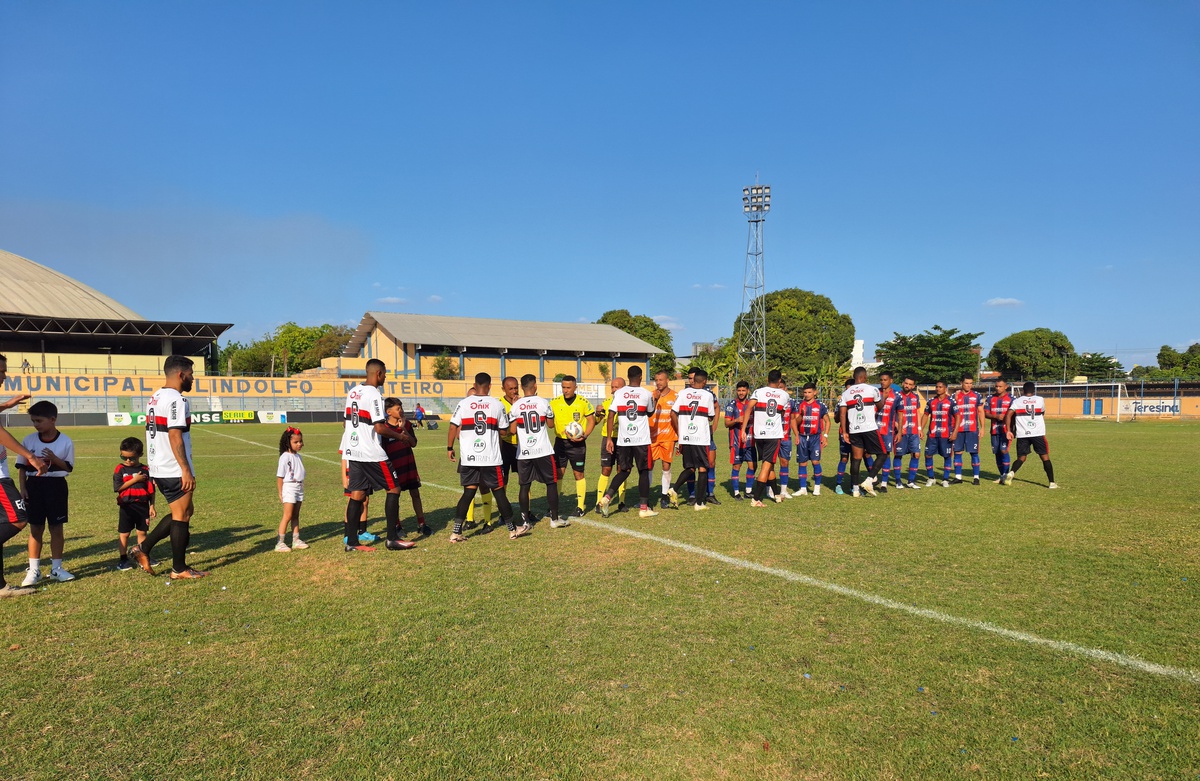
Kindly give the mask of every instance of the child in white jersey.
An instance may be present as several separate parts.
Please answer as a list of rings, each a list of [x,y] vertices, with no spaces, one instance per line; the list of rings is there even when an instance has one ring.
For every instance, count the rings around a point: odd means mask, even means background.
[[[23,455],[17,458],[21,489],[30,526],[29,551],[29,568],[21,586],[33,586],[42,580],[40,559],[42,551],[44,531],[49,527],[52,562],[51,577],[59,581],[72,581],[75,576],[63,567],[64,526],[68,521],[69,492],[66,478],[72,472],[75,459],[73,441],[56,428],[58,408],[52,403],[44,400],[31,405],[28,411],[35,431],[26,437],[22,444],[26,450],[37,455],[47,463],[47,471],[39,474]]]
[[[280,499],[283,506],[282,517],[278,530],[278,539],[274,551],[279,552],[289,552],[293,549],[305,549],[309,547],[301,538],[299,529],[301,508],[304,497],[305,468],[300,453],[303,446],[303,437],[299,428],[287,427],[281,436],[279,446],[280,454],[277,471],[277,482]],[[290,547],[285,543],[285,536],[290,525],[292,529],[292,543]]]

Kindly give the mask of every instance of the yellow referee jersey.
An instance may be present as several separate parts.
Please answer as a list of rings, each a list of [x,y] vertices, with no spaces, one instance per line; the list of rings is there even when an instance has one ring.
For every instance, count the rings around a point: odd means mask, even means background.
[[[517,443],[517,436],[514,434],[509,434],[507,426],[499,432],[501,440],[515,446]],[[512,403],[503,396],[497,398],[503,405],[507,416],[511,417]]]
[[[586,433],[587,427],[586,420],[587,416],[594,415],[595,409],[589,401],[580,395],[576,394],[571,401],[567,402],[563,396],[556,397],[550,401],[551,410],[554,416],[554,425],[557,438],[566,438],[564,432],[567,425],[571,422],[579,423]]]
[[[608,415],[609,408],[613,400],[613,397],[607,397],[596,409],[596,413],[598,417],[600,429],[600,435],[602,438],[610,436],[609,432]]]

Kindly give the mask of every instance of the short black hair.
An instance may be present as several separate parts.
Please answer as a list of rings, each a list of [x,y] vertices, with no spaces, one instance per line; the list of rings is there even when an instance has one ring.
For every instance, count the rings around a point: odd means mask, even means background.
[[[32,405],[28,408],[28,414],[32,417],[58,418],[58,409],[56,405],[51,402],[46,400],[42,400]]]
[[[377,358],[373,358],[368,360],[365,366],[365,370],[368,376],[373,369],[377,369],[381,372],[386,373],[386,367],[383,361]]]
[[[887,377],[894,378],[893,373],[889,370],[884,370],[879,373],[880,378]]]
[[[960,381],[965,381],[969,379],[973,381],[974,379],[974,375],[972,374],[965,374],[962,376]]]
[[[1026,394],[1032,393],[1036,391],[1036,385],[1033,381],[1028,381],[1023,384],[1022,388],[1022,392]]]
[[[937,385],[944,385],[948,387],[948,383],[944,380],[943,380],[938,379],[935,383],[935,387]]]
[[[739,380],[734,388],[745,388],[749,389],[750,385],[748,381],[744,380]]]
[[[119,452],[130,452],[139,457],[143,454],[144,447],[142,440],[136,437],[127,437],[121,441],[119,448]]]
[[[537,377],[531,373],[527,373],[520,378],[520,384],[523,390],[533,386],[537,382]]]
[[[848,388],[849,387],[853,384],[854,384],[854,377],[849,377],[851,378],[847,378],[844,382],[844,387]]]
[[[480,372],[475,375],[474,380],[474,385],[490,385],[492,380],[491,375],[485,372]]]
[[[810,382],[805,384],[802,388],[802,390],[815,390],[818,388],[814,383]]]
[[[632,365],[627,371],[627,376],[630,381],[642,379],[643,371],[638,365]]]
[[[568,381],[572,382],[577,383],[577,378],[573,375],[565,375],[561,378],[560,382],[568,382]]]
[[[859,377],[860,375],[865,376],[868,374],[867,369],[862,366],[858,366],[853,369],[852,376],[855,378]]]
[[[915,383],[916,383],[916,378],[910,375],[907,375],[902,378],[902,381],[906,381],[911,380]]]
[[[399,398],[395,397],[388,397],[384,399],[384,407],[385,411],[390,408],[399,406],[402,407],[402,402]]]
[[[186,356],[172,354],[164,361],[163,370],[165,375],[169,376],[180,373],[194,367],[194,362]]]
[[[703,369],[699,368],[695,368],[688,373],[692,374],[695,378],[699,378],[706,382],[708,378],[708,373]]]
[[[767,379],[768,382],[778,382],[782,380],[782,372],[778,369],[773,369],[768,372]]]

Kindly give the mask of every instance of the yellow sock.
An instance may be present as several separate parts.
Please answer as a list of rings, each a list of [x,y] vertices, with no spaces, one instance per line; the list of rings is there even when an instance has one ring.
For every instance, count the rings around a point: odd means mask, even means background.
[[[586,509],[587,483],[586,477],[582,479],[576,479],[575,483],[577,496],[577,505],[580,510]]]
[[[486,524],[490,522],[493,499],[492,498],[491,492],[481,497],[482,523]]]
[[[619,489],[619,503],[622,504],[624,503],[625,491],[625,484],[623,483]]]
[[[473,522],[475,514],[476,500],[473,499],[471,503],[468,507],[465,520],[468,522]]]
[[[610,477],[602,474],[597,478],[597,504],[599,503],[600,499],[604,494],[607,487],[610,481]]]

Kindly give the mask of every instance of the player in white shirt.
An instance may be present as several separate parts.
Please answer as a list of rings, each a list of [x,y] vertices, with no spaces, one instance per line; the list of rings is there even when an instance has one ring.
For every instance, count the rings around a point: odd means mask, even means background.
[[[641,385],[643,374],[641,367],[632,366],[627,370],[628,384],[615,392],[607,413],[610,436],[605,445],[609,452],[615,454],[618,472],[613,478],[599,502],[601,513],[607,518],[612,499],[635,467],[639,473],[638,481],[640,505],[639,517],[646,518],[659,514],[649,507],[650,481],[653,465],[650,459],[651,430],[649,416],[655,411],[655,401],[652,393]]]
[[[340,445],[341,457],[349,464],[346,488],[349,492],[346,511],[344,547],[346,551],[370,552],[375,549],[360,542],[359,524],[368,490],[385,492],[386,550],[406,550],[414,548],[415,544],[400,539],[399,511],[400,487],[394,468],[383,447],[382,438],[401,439],[405,434],[388,426],[384,400],[378,389],[386,380],[386,365],[378,358],[366,362],[364,382],[351,388],[345,403],[343,436]]]
[[[19,471],[19,481],[30,529],[28,544],[29,566],[22,587],[34,586],[42,580],[41,561],[44,533],[49,526],[52,559],[50,577],[59,581],[70,581],[76,577],[63,566],[65,540],[64,527],[69,517],[69,489],[67,478],[74,469],[75,453],[72,440],[56,428],[58,409],[52,402],[42,400],[29,407],[28,413],[35,431],[25,437],[21,445],[29,451],[38,453],[46,462],[47,468],[44,473],[36,470],[28,464],[23,456],[18,456],[16,466]]]
[[[473,394],[460,401],[452,413],[448,429],[448,458],[455,461],[455,442],[460,443],[462,451],[458,467],[460,482],[464,489],[457,506],[450,542],[455,543],[467,541],[462,533],[468,510],[479,487],[484,485],[491,490],[501,519],[509,530],[511,540],[529,534],[530,526],[524,523],[519,529],[514,523],[511,505],[504,492],[505,480],[500,433],[510,428],[510,420],[502,402],[490,396],[491,375],[481,372],[474,379]]]
[[[670,505],[678,509],[678,492],[686,484],[693,481],[701,487],[694,506],[695,511],[706,511],[708,507],[705,498],[707,494],[707,474],[710,467],[709,446],[713,442],[716,423],[716,399],[706,387],[708,376],[704,369],[696,369],[692,374],[692,387],[684,389],[678,393],[671,412],[671,424],[678,438],[677,447],[682,455],[683,471],[673,486],[668,491]]]
[[[1046,405],[1044,399],[1036,394],[1036,385],[1032,382],[1024,382],[1022,389],[1023,395],[1013,400],[1006,419],[1009,441],[1016,439],[1018,457],[1005,477],[1005,485],[1011,485],[1017,472],[1024,463],[1031,449],[1040,456],[1049,483],[1048,488],[1057,489],[1050,457],[1048,441],[1046,437],[1045,413]]]
[[[142,542],[131,547],[128,552],[145,572],[154,575],[149,556],[155,544],[169,535],[172,552],[171,579],[197,579],[209,574],[189,567],[186,562],[186,551],[190,537],[190,524],[194,511],[193,495],[196,483],[192,463],[190,433],[190,404],[183,394],[190,392],[193,384],[193,361],[185,356],[171,355],[164,362],[165,385],[151,396],[147,405],[146,428],[146,449],[149,472],[156,488],[168,502],[170,509]]]
[[[876,413],[883,404],[883,397],[878,389],[866,382],[868,374],[864,367],[856,367],[853,372],[854,383],[845,389],[839,401],[839,428],[841,439],[851,447],[850,476],[853,497],[860,496],[859,476],[864,455],[872,455],[874,459],[868,471],[868,476],[861,481],[861,490],[875,497],[874,482],[884,464],[884,450],[879,435]]]
[[[36,589],[32,587],[17,587],[6,584],[3,573],[3,545],[27,526],[27,517],[23,498],[9,474],[7,459],[9,449],[25,458],[26,462],[39,472],[45,472],[47,465],[39,456],[30,452],[5,429],[0,425],[0,598],[10,598],[36,594]],[[0,411],[11,408],[28,399],[28,395],[22,394],[0,404]],[[7,357],[0,354],[0,384],[6,379]]]
[[[278,528],[275,552],[290,552],[294,549],[305,549],[309,547],[300,536],[300,524],[301,512],[304,499],[304,483],[306,471],[300,451],[304,448],[303,435],[300,429],[288,426],[281,435],[279,446],[280,454],[277,464],[277,487],[281,503],[283,507],[281,520]],[[290,526],[292,533],[292,545],[288,546],[285,541],[285,536]]]
[[[748,400],[742,423],[743,438],[752,429],[759,464],[752,493],[751,507],[763,507],[762,498],[768,487],[775,479],[775,465],[778,459],[779,444],[786,435],[784,421],[785,411],[790,401],[790,396],[784,387],[781,371],[774,369],[768,373],[768,385],[755,390]],[[782,503],[781,490],[776,482],[773,488],[776,503]]]
[[[513,402],[509,415],[510,419],[509,433],[515,437],[517,452],[517,470],[519,481],[519,505],[524,525],[531,525],[530,502],[530,486],[535,480],[545,484],[552,528],[568,526],[569,520],[559,518],[559,494],[557,482],[560,476],[557,459],[548,432],[555,424],[555,417],[549,401],[537,395],[537,377],[532,374],[526,374],[521,377],[520,383],[524,396]]]

